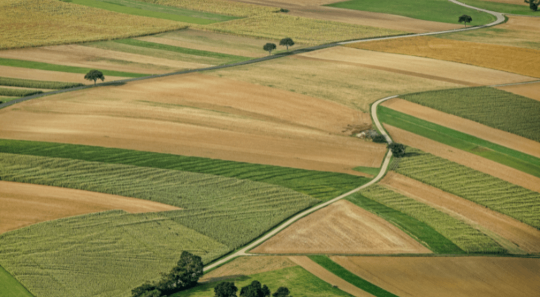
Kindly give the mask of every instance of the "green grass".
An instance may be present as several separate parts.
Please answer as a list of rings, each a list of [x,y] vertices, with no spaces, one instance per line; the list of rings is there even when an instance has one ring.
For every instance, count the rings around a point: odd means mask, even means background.
[[[408,147],[406,151],[408,155],[400,160],[397,172],[414,179],[484,206],[491,209],[507,215],[534,227],[540,230],[540,194],[494,177],[436,156]]]
[[[19,98],[4,97],[0,97],[0,104],[5,103],[18,99]]]
[[[346,198],[351,202],[384,219],[391,223],[424,245],[429,249],[435,253],[442,254],[461,254],[465,253],[462,249],[424,222],[422,222],[400,211],[389,207],[366,197],[359,193],[356,193]]]
[[[380,168],[365,167],[359,166],[360,167],[356,167],[352,169],[359,172],[361,172],[375,176],[379,174],[380,170]]]
[[[389,207],[402,212],[418,220],[427,224],[467,253],[506,253],[506,250],[485,234],[460,220],[454,218],[430,206],[378,185],[374,185],[364,189],[361,193],[366,197],[372,199]]]
[[[193,11],[176,7],[159,5],[151,3],[147,3],[139,1],[129,0],[68,0],[67,2],[106,10],[121,13],[140,16],[156,18],[188,23],[205,25],[223,21],[238,19],[235,17],[227,16],[216,14]]]
[[[340,265],[336,263],[326,256],[309,256],[309,258],[329,271],[348,282],[361,289],[375,296],[380,297],[395,297],[397,296],[363,279],[344,268]]]
[[[81,74],[85,74],[89,72],[91,68],[68,66],[51,64],[40,62],[29,61],[14,59],[0,58],[0,65],[6,66],[26,68],[53,71],[73,73]],[[147,74],[131,73],[127,72],[115,71],[99,69],[105,75],[105,79],[107,79],[106,76],[131,77],[139,77],[150,76]]]
[[[9,273],[0,265],[0,297],[32,297],[33,295],[19,282]]]
[[[483,124],[498,129],[512,133],[536,141],[540,143],[540,101],[533,100],[528,98],[493,88],[487,87],[477,87],[475,88],[466,88],[410,94],[400,97],[406,100]]]
[[[337,173],[297,169],[284,167],[254,164],[195,157],[191,157],[149,152],[89,146],[28,141],[6,140],[0,140],[0,152],[16,154],[22,154],[55,158],[63,158],[105,163],[157,168],[180,171],[194,172],[248,180],[267,183],[286,187],[321,200],[329,200],[367,183],[370,179],[353,175]]]
[[[472,0],[464,0],[460,2],[476,7],[498,12],[510,14],[524,15],[533,16],[540,16],[540,11],[535,12],[530,9],[528,5],[524,6],[525,5],[519,5],[504,3],[500,3],[488,1]]]
[[[272,293],[276,291],[279,287],[284,286],[288,288],[292,297],[350,297],[350,295],[344,292],[313,275],[299,266],[295,266],[273,271],[246,276],[239,276],[235,278],[224,280],[222,281],[234,282],[238,290],[237,295],[239,295],[241,288],[256,280],[268,286]],[[176,297],[214,297],[214,288],[220,281],[202,284],[188,290],[177,293],[172,296]]]
[[[426,121],[409,115],[398,112],[386,107],[379,106],[377,112],[381,122],[387,124],[403,129],[433,140],[474,154],[497,162],[535,176],[540,177],[540,158],[535,157],[509,148],[504,147],[458,131]]]
[[[36,90],[18,89],[4,88],[0,88],[0,96],[20,97],[28,96],[42,93],[42,91]]]
[[[41,89],[62,89],[75,87],[84,85],[80,83],[54,82],[56,81],[43,81],[24,79],[0,77],[0,86],[8,86],[21,87]]]
[[[471,25],[483,25],[495,21],[495,17],[489,14],[481,12],[454,4],[446,0],[395,0],[390,3],[378,0],[351,0],[327,5],[333,7],[358,10],[400,15],[417,19],[440,22],[458,24],[459,16],[466,14],[472,17]]]

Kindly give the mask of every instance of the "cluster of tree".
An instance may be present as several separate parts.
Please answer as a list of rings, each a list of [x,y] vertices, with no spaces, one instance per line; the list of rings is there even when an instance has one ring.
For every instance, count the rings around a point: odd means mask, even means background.
[[[405,145],[397,143],[392,143],[387,146],[388,149],[391,149],[392,152],[395,158],[396,156],[397,158],[405,156]]]
[[[203,274],[203,265],[201,257],[197,256],[185,251],[183,251],[179,260],[176,266],[172,268],[170,272],[161,274],[161,280],[154,282],[148,282],[132,290],[132,295],[135,297],[154,297],[167,296],[182,290],[184,290],[194,286]]]
[[[270,297],[271,293],[270,289],[265,285],[261,285],[260,281],[254,281],[248,285],[241,288],[239,297]],[[236,292],[237,294],[238,289],[233,282],[221,282],[214,288],[215,296],[218,297],[237,297]],[[284,287],[279,287],[276,292],[272,294],[272,297],[286,297],[290,294],[288,288]]]
[[[538,7],[540,4],[540,0],[524,0],[526,4],[527,3],[528,3],[531,10],[536,11],[538,11]]]
[[[85,75],[84,79],[92,81],[93,80],[95,86],[97,79],[101,79],[103,82],[105,78],[102,72],[97,70],[91,70]]]
[[[286,46],[288,52],[288,47],[291,46],[295,45],[294,41],[290,38],[285,38],[280,41],[280,46]],[[270,56],[272,51],[276,49],[278,47],[273,43],[268,43],[263,46],[263,50],[268,51]]]

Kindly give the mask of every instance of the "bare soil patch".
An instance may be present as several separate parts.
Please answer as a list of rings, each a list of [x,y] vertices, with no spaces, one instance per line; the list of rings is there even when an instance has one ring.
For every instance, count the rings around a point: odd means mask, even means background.
[[[384,102],[382,105],[403,113],[434,123],[446,127],[504,146],[533,156],[540,157],[540,143],[531,140],[523,137],[500,130],[469,120],[449,114],[398,98]]]
[[[250,275],[282,269],[284,268],[296,266],[291,260],[284,256],[242,256],[204,275],[199,281],[200,283],[219,281],[244,276]]]
[[[536,100],[540,101],[540,83],[534,83],[532,84],[527,84],[510,86],[498,87],[498,89],[510,92],[519,95],[527,97]]]
[[[540,259],[530,258],[486,257],[348,257],[333,256],[333,260],[362,278],[398,296],[420,297],[540,297],[540,290],[538,286],[540,279]]]
[[[409,197],[420,201],[436,208],[456,218],[461,219],[472,225],[489,236],[496,234],[507,241],[503,241],[499,238],[494,239],[500,242],[503,247],[507,246],[511,252],[516,246],[528,253],[540,253],[540,231],[503,214],[491,210],[462,198],[394,172],[389,172],[381,182],[381,184]]]
[[[387,124],[383,124],[389,133],[396,142],[404,144],[452,161],[512,183],[540,193],[540,178],[534,176],[474,154],[443,144]]]
[[[123,210],[130,213],[138,213],[179,210],[180,208],[151,201],[92,192],[71,189],[29,184],[0,181],[0,205],[2,208],[0,211],[0,234],[37,223],[56,219],[85,214],[110,210]]]
[[[282,254],[296,253],[301,254],[307,253],[312,254],[330,253],[337,254],[372,254],[417,253],[432,253],[429,250],[399,229],[378,216],[372,214],[345,200],[341,200],[300,220],[279,233],[252,251],[253,253]]]
[[[78,74],[65,72],[61,72],[41,70],[35,69],[4,66],[0,66],[0,71],[4,77],[9,77],[14,78],[36,80],[50,81],[67,82],[71,82],[87,84],[92,83],[89,81],[84,79],[84,74]],[[105,79],[106,82],[111,81],[126,79],[126,77],[107,76]]]

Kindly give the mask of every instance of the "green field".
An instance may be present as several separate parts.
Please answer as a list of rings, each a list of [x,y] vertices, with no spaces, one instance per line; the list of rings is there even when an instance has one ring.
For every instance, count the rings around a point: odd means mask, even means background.
[[[340,265],[336,263],[326,256],[309,256],[309,258],[329,271],[348,282],[361,289],[375,296],[380,297],[395,297],[397,296],[363,279],[352,273]]]
[[[44,81],[24,79],[0,77],[0,86],[7,86],[22,87],[40,89],[62,89],[75,87],[84,85],[80,83],[54,82],[56,81]]]
[[[483,124],[498,129],[505,131],[536,141],[540,142],[540,101],[534,100],[504,91],[488,87],[478,87],[474,88],[466,88],[410,94],[400,97],[406,100]]]
[[[357,167],[353,168],[353,170],[361,172],[375,176],[379,174],[380,170],[380,168],[365,167],[359,166],[361,167]]]
[[[26,68],[53,71],[66,72],[71,73],[84,74],[88,73],[92,69],[88,68],[59,65],[51,64],[40,62],[29,61],[13,59],[0,58],[0,65],[6,66]],[[124,72],[118,71],[105,70],[99,69],[105,74],[105,80],[107,76],[130,77],[140,77],[149,76],[148,74],[144,74]]]
[[[267,183],[285,187],[321,200],[329,200],[367,183],[370,179],[347,174],[306,170],[275,166],[236,162],[205,158],[181,156],[177,155],[90,146],[14,140],[0,140],[0,152],[16,154],[22,154],[55,158],[64,158],[112,164],[117,164],[201,173],[248,180]]]
[[[32,297],[33,295],[23,286],[9,273],[0,265],[0,297]]]
[[[421,202],[417,201],[378,185],[374,185],[365,189],[361,192],[366,198],[372,199],[389,207],[402,212],[420,221],[425,223],[447,238],[467,253],[504,253],[507,251],[489,237],[471,226]]]
[[[384,1],[374,0],[353,0],[351,1],[340,2],[327,5],[333,7],[358,10],[400,15],[417,19],[432,21],[458,24],[458,20],[459,16],[466,14],[472,17],[471,25],[483,25],[495,21],[495,17],[489,14],[481,12],[454,4],[446,0],[394,0],[390,4]]]
[[[386,220],[396,226],[435,253],[442,254],[461,254],[466,253],[461,249],[426,223],[418,220],[398,210],[396,210],[366,197],[359,193],[356,193],[346,198],[347,200]]]
[[[525,154],[521,152],[498,145],[464,133],[445,127],[405,114],[398,112],[386,107],[378,106],[378,116],[381,122],[387,124],[403,129],[433,140],[477,155],[508,166],[540,178],[540,158]]]
[[[239,295],[241,287],[248,285],[254,280],[258,280],[262,284],[266,284],[273,294],[279,287],[284,286],[288,288],[292,297],[351,297],[346,293],[313,275],[299,266],[295,266],[273,271],[246,276],[240,276],[232,279],[224,280],[225,281],[235,282],[235,285],[238,289],[237,295]],[[214,288],[220,281],[216,282],[201,284],[191,289],[174,294],[174,297],[214,297]]]
[[[0,96],[17,97],[21,97],[33,95],[42,93],[42,91],[36,90],[20,89],[4,88],[0,88]]]
[[[538,33],[531,30],[520,30],[520,26],[516,26],[515,29],[511,29],[492,27],[475,30],[438,35],[439,38],[449,39],[479,43],[499,45],[533,49],[536,50],[540,50],[540,40],[538,40]]]
[[[17,99],[19,98],[5,97],[0,97],[0,104],[2,103],[6,103],[12,101],[16,99]]]
[[[540,194],[472,169],[433,155],[408,147],[406,151],[410,154],[400,160],[397,172],[414,179],[484,206],[491,209],[507,215],[534,227],[540,230]]]
[[[540,16],[540,11],[535,12],[530,9],[528,5],[519,5],[504,3],[499,3],[491,1],[471,0],[459,0],[462,2],[469,5],[489,10],[508,14],[512,14],[534,16]]]
[[[131,0],[63,0],[62,1],[106,10],[121,13],[139,16],[150,17],[175,21],[202,25],[235,19],[236,17],[227,16],[216,14],[200,12],[174,7],[160,5]]]

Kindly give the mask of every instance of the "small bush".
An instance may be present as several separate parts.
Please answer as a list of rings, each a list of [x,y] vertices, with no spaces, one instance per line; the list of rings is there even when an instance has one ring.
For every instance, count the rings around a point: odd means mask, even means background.
[[[405,154],[405,145],[397,143],[392,143],[387,146],[388,149],[391,149],[392,152],[395,157],[398,158],[403,157]]]
[[[387,143],[387,142],[386,138],[382,135],[377,135],[372,138],[372,141],[376,143]]]

